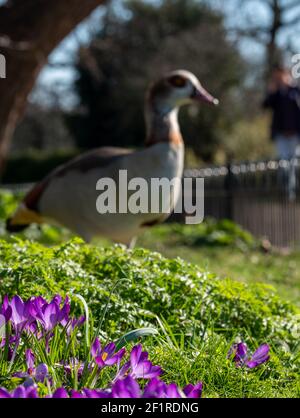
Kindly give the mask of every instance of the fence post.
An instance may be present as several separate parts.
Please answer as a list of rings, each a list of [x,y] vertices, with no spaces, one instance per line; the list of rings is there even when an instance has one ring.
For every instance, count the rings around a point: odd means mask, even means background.
[[[233,199],[234,179],[234,175],[232,171],[232,165],[230,161],[227,165],[227,169],[228,171],[225,180],[224,184],[226,193],[226,198],[225,196],[226,202],[226,218],[231,219],[229,220],[234,220],[233,205]]]

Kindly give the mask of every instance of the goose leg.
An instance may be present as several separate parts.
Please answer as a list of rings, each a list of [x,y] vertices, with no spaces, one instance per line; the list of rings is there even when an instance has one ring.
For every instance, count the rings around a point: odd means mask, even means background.
[[[127,248],[129,249],[133,249],[135,246],[137,239],[137,237],[133,237],[129,243],[128,245],[127,243]]]

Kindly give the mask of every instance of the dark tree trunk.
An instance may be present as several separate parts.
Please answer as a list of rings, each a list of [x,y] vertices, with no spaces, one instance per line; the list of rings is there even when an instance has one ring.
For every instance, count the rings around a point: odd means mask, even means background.
[[[273,0],[271,8],[272,10],[272,22],[270,27],[269,36],[269,41],[267,45],[267,77],[269,77],[271,72],[274,65],[278,64],[281,58],[281,54],[278,49],[277,44],[277,40],[278,34],[280,30],[283,26],[283,11],[280,5],[279,0]]]
[[[70,0],[66,1],[60,0],[10,0],[7,5],[0,7],[0,51],[6,58],[6,79],[0,79],[0,171],[4,164],[10,141],[17,124],[23,115],[26,105],[28,95],[31,91],[42,67],[46,64],[48,55],[72,30],[98,6],[103,4],[106,0]]]

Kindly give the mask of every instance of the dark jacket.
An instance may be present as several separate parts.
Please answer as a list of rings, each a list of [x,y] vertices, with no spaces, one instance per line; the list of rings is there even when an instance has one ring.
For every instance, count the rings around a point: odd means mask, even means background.
[[[274,139],[277,134],[293,135],[296,134],[300,135],[300,88],[291,86],[285,89],[276,91],[276,92],[268,94],[266,98],[263,103],[263,107],[273,109],[272,132],[272,138]]]

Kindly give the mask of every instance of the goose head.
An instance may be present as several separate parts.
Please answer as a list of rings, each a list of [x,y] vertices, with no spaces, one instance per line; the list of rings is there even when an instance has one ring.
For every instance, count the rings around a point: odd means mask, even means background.
[[[202,86],[200,82],[194,74],[185,70],[177,70],[167,74],[152,85],[149,90],[147,97],[148,107],[157,114],[161,114],[163,116],[177,109],[184,105],[200,102],[206,103],[214,105],[218,105],[219,101],[206,91]]]

